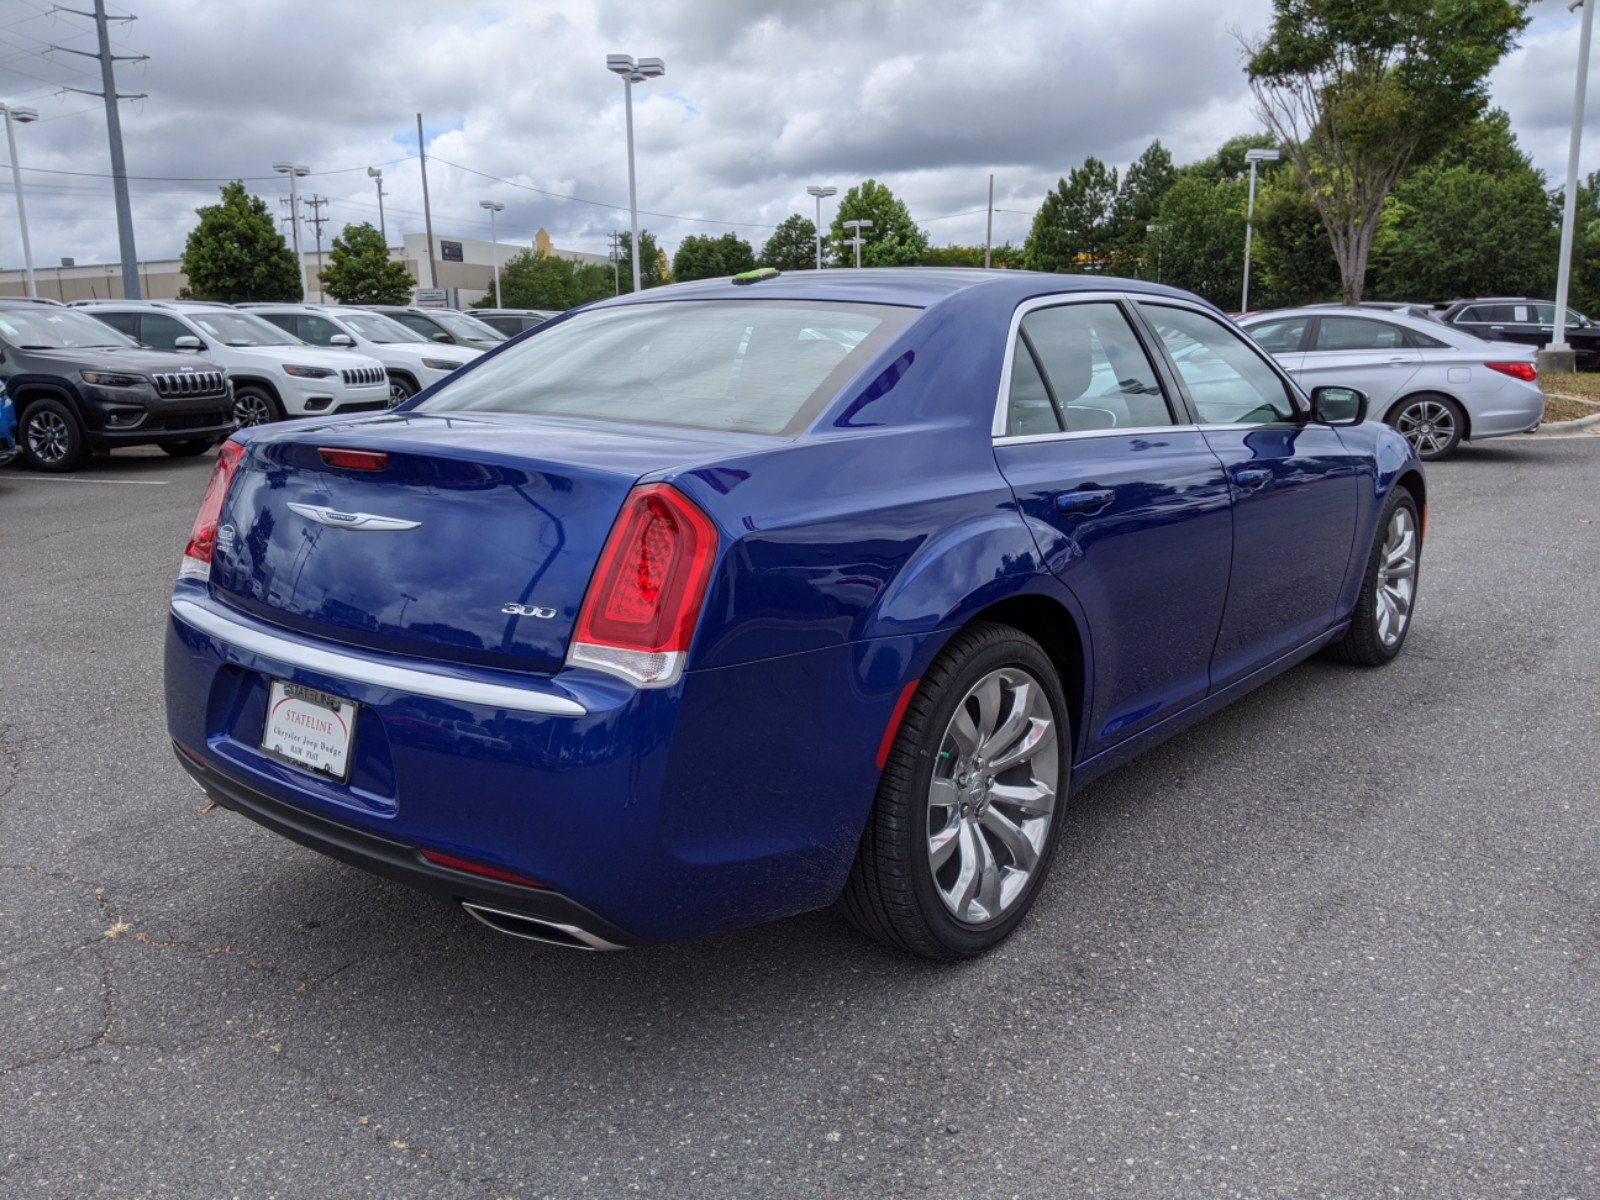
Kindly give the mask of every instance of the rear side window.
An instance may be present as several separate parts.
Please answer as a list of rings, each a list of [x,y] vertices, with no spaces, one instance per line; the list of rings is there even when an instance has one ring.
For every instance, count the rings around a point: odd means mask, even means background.
[[[1141,308],[1156,329],[1193,400],[1202,424],[1255,424],[1287,422],[1295,419],[1295,407],[1285,384],[1248,340],[1221,322],[1195,310],[1155,304],[1141,304]]]
[[[1007,424],[1007,434],[1070,432],[1170,425],[1174,422],[1153,367],[1122,310],[1111,302],[1088,302],[1037,309],[1023,318],[1014,352]]]
[[[804,427],[856,372],[920,311],[896,306],[826,302],[732,300],[660,302],[590,310],[508,349],[445,385],[420,406],[423,412],[488,411],[566,415],[764,433],[794,432]]]
[[[1405,331],[1400,327],[1373,320],[1344,317],[1324,317],[1320,320],[1314,349],[1320,351],[1382,350],[1405,348],[1406,343]]]
[[[1289,353],[1299,350],[1309,318],[1297,317],[1259,323],[1248,327],[1246,331],[1262,348],[1273,354]]]

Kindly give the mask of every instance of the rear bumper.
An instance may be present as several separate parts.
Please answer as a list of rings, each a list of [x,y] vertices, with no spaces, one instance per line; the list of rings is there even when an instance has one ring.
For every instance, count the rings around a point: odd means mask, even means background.
[[[200,761],[184,763],[218,801],[318,850],[480,908],[555,921],[563,905],[583,919],[566,921],[618,945],[679,940],[797,913],[833,902],[844,884],[877,786],[877,744],[923,637],[883,638],[742,665],[688,672],[674,687],[641,691],[607,675],[575,668],[541,677],[380,655],[269,626],[222,605],[201,585],[184,581],[175,593],[166,646],[167,717],[171,738]],[[259,747],[270,679],[301,682],[358,704],[348,783],[313,775],[264,754]],[[422,847],[505,870],[546,885],[549,894],[441,870],[417,858]]]
[[[1524,433],[1536,429],[1542,420],[1545,402],[1543,393],[1537,385],[1509,382],[1485,399],[1479,399],[1471,407],[1469,418],[1471,422],[1471,438],[1475,440]]]

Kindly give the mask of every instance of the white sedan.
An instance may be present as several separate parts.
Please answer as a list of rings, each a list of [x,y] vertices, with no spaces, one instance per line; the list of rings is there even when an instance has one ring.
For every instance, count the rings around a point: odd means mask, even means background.
[[[1313,306],[1252,314],[1238,321],[1242,328],[1285,367],[1307,392],[1324,385],[1352,386],[1368,394],[1370,417],[1384,421],[1406,436],[1423,459],[1436,460],[1453,452],[1460,442],[1532,431],[1541,421],[1545,400],[1537,382],[1534,350],[1526,345],[1485,340],[1467,331],[1428,318],[1386,308]]]

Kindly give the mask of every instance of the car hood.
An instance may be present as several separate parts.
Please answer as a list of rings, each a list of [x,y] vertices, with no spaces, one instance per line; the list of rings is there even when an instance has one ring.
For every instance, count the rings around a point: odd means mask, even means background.
[[[152,350],[140,347],[104,347],[100,348],[23,350],[16,352],[26,359],[58,363],[65,369],[91,369],[122,370],[142,374],[193,371],[214,371],[222,369],[211,359],[199,354]]]
[[[248,347],[227,347],[227,353],[245,359],[277,364],[291,364],[326,368],[336,370],[364,367],[381,368],[382,364],[368,355],[348,350],[291,344],[283,345]]]
[[[421,343],[389,343],[380,345],[374,345],[371,352],[387,358],[418,364],[424,359],[453,362],[458,365],[466,365],[481,355],[482,351],[471,346]]]

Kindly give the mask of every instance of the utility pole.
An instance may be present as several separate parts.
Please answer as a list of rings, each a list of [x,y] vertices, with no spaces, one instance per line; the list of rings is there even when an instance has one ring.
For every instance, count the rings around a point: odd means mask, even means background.
[[[380,233],[383,238],[387,249],[387,240],[383,201],[384,197],[388,193],[384,191],[382,180],[383,173],[381,168],[368,167],[367,175],[375,180],[380,223]]]
[[[417,132],[425,221],[425,230],[428,243],[429,287],[438,288],[438,280],[434,240],[431,222],[431,215],[426,170],[426,157],[422,114],[417,113]]]
[[[989,176],[984,267],[988,270],[992,265],[992,228],[994,205],[994,176],[991,172]]]
[[[320,215],[320,209],[329,202],[325,196],[311,195],[305,202],[312,210],[314,215],[307,218],[307,222],[313,226],[315,232],[317,260],[318,303],[325,302],[322,278],[323,263],[322,248],[322,228],[328,219]]]
[[[1576,213],[1578,164],[1581,146],[1582,127],[1594,10],[1597,0],[1575,0],[1569,9],[1582,2],[1583,12],[1581,23],[1572,121],[1569,138],[1569,151],[1559,253],[1558,275],[1552,341],[1539,356],[1539,370],[1575,371],[1575,357],[1567,340],[1567,315]]]
[[[621,233],[615,231],[607,235],[610,249],[610,256],[614,270],[614,295],[620,295],[620,257]]]
[[[97,92],[67,86],[64,90],[103,97],[105,106],[125,299],[143,298],[139,277],[118,103],[121,99],[143,99],[146,93],[124,94],[116,92],[115,63],[119,61],[145,61],[148,55],[114,55],[111,50],[108,25],[111,20],[132,22],[135,16],[107,17],[104,0],[93,0],[93,10],[88,12],[58,6],[51,11],[68,13],[90,19],[96,22],[98,53],[93,53],[52,45],[51,49],[97,59],[101,68],[102,90]]]

